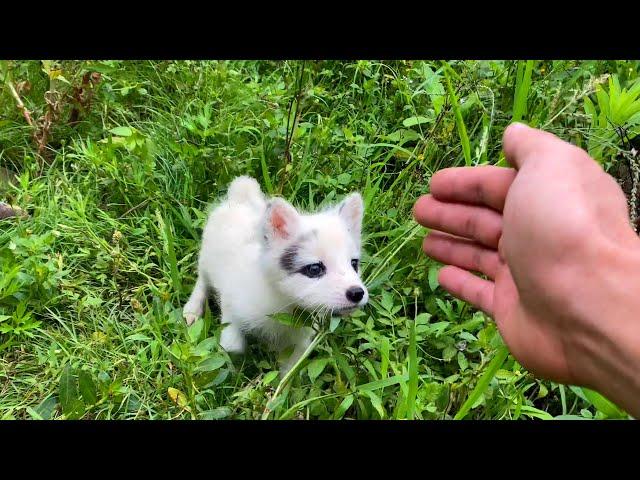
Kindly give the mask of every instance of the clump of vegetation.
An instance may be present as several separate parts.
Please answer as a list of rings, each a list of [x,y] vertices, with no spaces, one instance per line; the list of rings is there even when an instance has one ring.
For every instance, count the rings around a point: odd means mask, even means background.
[[[503,164],[500,135],[513,119],[546,129],[585,148],[624,184],[631,203],[637,205],[638,165],[634,147],[640,124],[638,62],[525,61],[441,62],[411,61],[378,62],[172,61],[4,62],[0,62],[0,168],[0,201],[23,212],[0,220],[0,418],[177,418],[210,419],[306,418],[409,419],[627,418],[626,414],[593,391],[538,380],[524,370],[508,353],[492,320],[441,291],[436,280],[439,266],[420,252],[424,230],[412,220],[413,201],[428,190],[430,176],[441,168],[460,165]],[[283,383],[277,376],[277,360],[255,343],[247,357],[235,362],[219,347],[219,312],[213,303],[204,318],[187,329],[180,312],[195,280],[198,247],[208,205],[237,174],[253,175],[269,194],[280,194],[304,208],[314,209],[355,189],[361,191],[366,205],[362,270],[372,301],[350,318],[329,320],[308,355]]]

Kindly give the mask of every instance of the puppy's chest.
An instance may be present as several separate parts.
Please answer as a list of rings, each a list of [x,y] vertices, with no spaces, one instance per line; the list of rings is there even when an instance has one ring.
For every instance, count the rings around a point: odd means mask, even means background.
[[[237,271],[233,278],[228,278],[220,284],[222,288],[218,291],[221,302],[229,307],[234,317],[246,318],[258,323],[265,323],[269,316],[288,307],[289,301],[276,289],[266,276],[262,275],[257,268],[245,269],[241,272]]]

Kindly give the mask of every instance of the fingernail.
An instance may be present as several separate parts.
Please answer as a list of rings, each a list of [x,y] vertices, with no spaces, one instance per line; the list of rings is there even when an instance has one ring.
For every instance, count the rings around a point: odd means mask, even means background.
[[[521,122],[514,122],[509,125],[510,130],[511,129],[524,129],[529,128],[527,125]]]
[[[519,122],[514,122],[510,124],[509,124],[505,130],[504,129],[503,138],[503,142],[507,141],[507,138],[515,134],[519,131],[522,132],[527,131],[525,130],[529,128],[526,124]]]

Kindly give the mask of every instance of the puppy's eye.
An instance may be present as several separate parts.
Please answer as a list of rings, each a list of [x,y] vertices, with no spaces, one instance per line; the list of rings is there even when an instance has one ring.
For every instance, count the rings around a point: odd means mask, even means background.
[[[318,278],[322,276],[326,272],[325,266],[321,263],[311,264],[307,265],[300,270],[300,273],[310,278]]]
[[[359,260],[357,259],[352,259],[351,262],[351,264],[353,268],[357,273],[359,265]]]

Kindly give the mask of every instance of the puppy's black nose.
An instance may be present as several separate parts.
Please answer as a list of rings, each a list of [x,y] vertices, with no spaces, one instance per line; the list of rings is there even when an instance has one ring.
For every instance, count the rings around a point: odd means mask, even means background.
[[[346,296],[348,300],[354,303],[358,303],[363,297],[364,295],[364,291],[362,288],[358,287],[350,287],[346,292]]]

